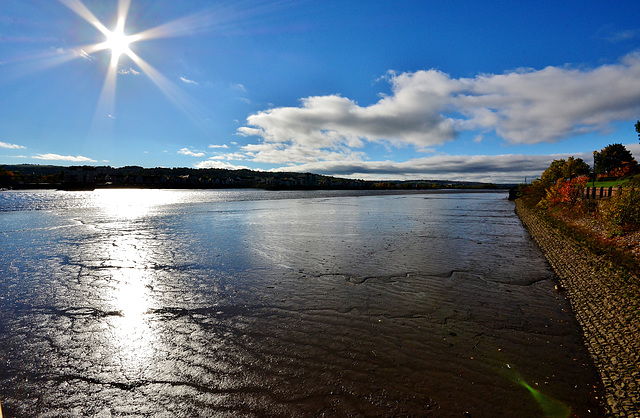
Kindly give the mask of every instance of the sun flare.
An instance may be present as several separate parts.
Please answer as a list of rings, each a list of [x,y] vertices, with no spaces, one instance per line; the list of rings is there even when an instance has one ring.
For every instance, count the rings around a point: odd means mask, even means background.
[[[135,35],[129,36],[124,33],[124,16],[119,18],[115,29],[112,32],[105,28],[102,33],[106,36],[106,40],[100,47],[111,51],[111,61],[110,66],[116,67],[122,54],[130,56],[133,54],[129,47],[131,43],[139,40],[139,36]]]
[[[183,36],[193,31],[208,26],[211,16],[208,12],[182,18],[133,34],[125,34],[125,25],[130,4],[132,0],[117,0],[117,23],[113,30],[108,29],[85,5],[82,0],[57,0],[98,30],[104,37],[101,41],[94,44],[83,45],[73,48],[73,54],[67,54],[68,59],[83,57],[89,59],[93,59],[92,53],[103,51],[111,54],[110,61],[94,117],[94,123],[102,126],[106,122],[110,122],[115,111],[115,99],[116,79],[121,72],[118,68],[122,55],[126,55],[133,63],[143,73],[179,108],[195,120],[203,119],[191,115],[202,114],[190,101],[188,97],[169,79],[147,62],[131,49],[131,44],[136,42],[168,37]],[[136,70],[135,74],[141,73]]]
[[[131,43],[128,37],[124,34],[122,30],[117,29],[107,35],[106,47],[112,51],[112,57],[119,58],[121,55],[129,50],[129,44]]]

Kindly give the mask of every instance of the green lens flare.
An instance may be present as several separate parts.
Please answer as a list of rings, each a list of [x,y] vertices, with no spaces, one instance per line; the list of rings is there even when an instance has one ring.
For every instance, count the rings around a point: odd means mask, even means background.
[[[512,370],[510,365],[506,364],[512,376],[510,378],[511,380],[527,389],[531,394],[543,411],[546,417],[551,418],[568,418],[571,413],[571,408],[559,401],[542,393],[538,390],[530,386],[516,371]]]

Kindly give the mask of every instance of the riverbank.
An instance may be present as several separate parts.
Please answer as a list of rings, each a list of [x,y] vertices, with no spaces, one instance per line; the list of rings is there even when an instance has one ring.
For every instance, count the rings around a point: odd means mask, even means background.
[[[606,396],[605,403],[612,416],[625,417],[640,417],[640,299],[640,281],[638,277],[617,267],[603,256],[598,256],[551,226],[534,212],[526,207],[521,200],[516,200],[516,212],[531,235],[538,244],[556,273],[559,283],[559,290],[566,293],[578,321],[583,329],[585,343],[601,376]]]

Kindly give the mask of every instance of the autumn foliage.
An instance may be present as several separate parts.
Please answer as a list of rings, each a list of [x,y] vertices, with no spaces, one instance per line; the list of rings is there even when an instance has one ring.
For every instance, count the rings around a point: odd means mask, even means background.
[[[571,179],[558,179],[555,184],[548,188],[545,197],[540,201],[539,206],[550,208],[560,205],[565,205],[571,208],[573,208],[580,200],[583,188],[585,187],[588,181],[588,176],[581,176]]]

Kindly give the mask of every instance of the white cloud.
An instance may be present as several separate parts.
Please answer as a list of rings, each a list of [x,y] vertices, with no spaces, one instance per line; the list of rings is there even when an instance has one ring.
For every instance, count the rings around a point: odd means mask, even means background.
[[[211,144],[207,147],[217,149],[225,149],[229,148],[228,145],[224,144],[220,145]]]
[[[432,70],[398,74],[390,72],[383,78],[391,84],[392,94],[369,106],[361,106],[352,99],[336,95],[303,98],[299,107],[280,107],[259,112],[247,117],[247,126],[238,128],[238,134],[245,136],[258,136],[266,143],[281,144],[288,147],[306,147],[318,149],[360,148],[366,142],[384,142],[397,146],[412,145],[418,149],[440,145],[455,138],[461,131],[495,132],[509,144],[533,144],[543,142],[553,142],[584,133],[604,130],[614,122],[632,119],[640,113],[640,54],[630,54],[616,64],[604,65],[591,69],[581,69],[566,67],[548,67],[540,70],[522,69],[497,75],[489,74],[468,78],[455,79],[440,71]]]
[[[129,67],[129,69],[122,69],[118,71],[118,74],[127,75],[127,74],[136,75],[134,76],[140,75],[140,72],[133,69],[134,68]]]
[[[79,162],[98,162],[90,158],[78,155],[78,156],[63,155],[51,153],[47,153],[45,154],[36,154],[31,158],[42,160],[62,161]]]
[[[79,57],[89,61],[93,61],[94,60],[93,56],[92,56],[82,49],[74,49],[73,52],[76,57]],[[59,50],[60,54],[65,52],[61,47]]]
[[[0,141],[0,148],[15,149],[26,149],[26,147],[20,145],[8,143]]]
[[[201,157],[205,155],[205,153],[203,152],[196,152],[192,151],[187,148],[183,148],[179,150],[178,153],[181,154],[194,157]]]
[[[189,84],[198,85],[199,83],[193,80],[188,79],[182,76],[178,78],[184,83]]]
[[[232,84],[232,88],[245,92],[246,90],[245,86],[243,84],[237,83],[236,84]]]
[[[626,144],[625,146],[632,154],[637,161],[640,162],[640,144],[636,143],[632,143],[634,144]]]
[[[225,154],[221,154],[211,157],[210,158],[210,159],[215,160],[244,160],[248,159],[246,154],[238,153],[227,153]]]
[[[242,135],[254,135],[262,137],[266,142],[289,142],[296,145],[310,146],[316,148],[332,148],[342,146],[361,147],[364,140],[373,141],[386,141],[397,144],[412,144],[418,147],[441,144],[455,137],[454,124],[452,120],[439,114],[439,110],[445,105],[439,101],[444,98],[435,91],[432,103],[419,99],[413,89],[403,87],[407,80],[397,79],[396,94],[368,107],[362,107],[352,100],[336,95],[304,98],[301,107],[275,108],[249,116],[247,120],[250,127],[242,127],[237,130]],[[434,71],[418,74],[419,79],[442,79],[441,74]]]
[[[213,160],[208,160],[200,162],[195,165],[196,168],[210,168],[229,169],[233,170],[244,169],[249,169],[249,167],[243,166],[234,165],[226,162]]]
[[[297,144],[291,145],[267,142],[259,144],[249,144],[240,148],[250,161],[273,164],[294,164],[313,163],[329,161],[344,161],[361,160],[366,158],[366,154],[353,151],[347,148],[340,150],[333,150],[321,149]]]
[[[461,81],[466,87],[466,92],[453,98],[452,104],[469,118],[462,121],[462,129],[480,129],[493,130],[510,143],[525,143],[554,142],[571,136],[605,129],[613,122],[629,119],[640,113],[640,74],[640,55],[629,55],[620,64],[600,66],[592,70],[581,70],[568,68],[550,67],[537,71],[514,72],[501,75],[480,76],[476,78]]]

